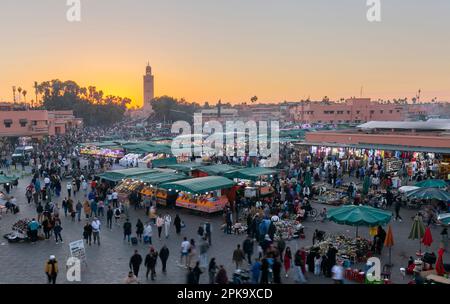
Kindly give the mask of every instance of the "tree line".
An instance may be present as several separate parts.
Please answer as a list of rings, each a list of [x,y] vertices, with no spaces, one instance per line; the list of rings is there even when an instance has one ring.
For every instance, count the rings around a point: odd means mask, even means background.
[[[70,80],[66,81],[62,81],[58,79],[49,81],[45,81],[37,85],[36,90],[42,97],[42,107],[48,110],[73,110],[75,116],[83,119],[85,125],[90,126],[107,125],[111,125],[123,119],[127,106],[131,103],[131,99],[112,95],[105,95],[102,90],[97,90],[96,86],[81,87],[74,81]]]

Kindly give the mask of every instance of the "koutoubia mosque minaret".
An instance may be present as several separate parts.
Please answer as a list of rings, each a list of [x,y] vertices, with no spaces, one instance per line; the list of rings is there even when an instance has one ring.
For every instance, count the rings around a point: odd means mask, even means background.
[[[149,113],[150,113],[154,110],[152,110],[151,101],[154,97],[154,77],[152,74],[152,72],[150,64],[148,63],[146,68],[146,72],[144,76],[143,77],[143,91],[144,89],[143,98],[143,110]]]

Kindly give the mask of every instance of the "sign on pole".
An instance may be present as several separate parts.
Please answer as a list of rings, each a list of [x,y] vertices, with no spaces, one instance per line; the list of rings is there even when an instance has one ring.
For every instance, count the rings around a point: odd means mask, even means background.
[[[71,256],[77,258],[81,261],[82,261],[86,263],[86,257],[84,244],[83,240],[80,240],[76,241],[69,243],[70,252]]]

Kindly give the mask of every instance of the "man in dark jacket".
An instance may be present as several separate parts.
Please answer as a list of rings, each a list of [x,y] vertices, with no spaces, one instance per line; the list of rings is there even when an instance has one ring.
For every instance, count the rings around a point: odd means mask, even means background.
[[[126,219],[126,221],[123,226],[124,237],[123,239],[124,241],[127,237],[128,239],[128,243],[130,243],[130,238],[132,231],[132,226],[128,219]]]
[[[151,272],[151,278],[152,282],[154,280],[156,276],[156,272],[155,268],[157,263],[158,256],[158,252],[152,247],[151,248],[149,254],[148,253],[145,259],[144,266],[146,266],[147,270],[146,275],[147,280],[149,272]]]
[[[129,265],[130,269],[132,270],[136,277],[138,277],[139,270],[140,266],[142,263],[142,258],[140,254],[139,255],[138,250],[135,250],[134,255],[130,258]]]
[[[166,265],[169,255],[169,250],[165,244],[161,249],[159,255],[160,258],[162,263],[162,272],[165,273],[166,273]]]
[[[243,245],[243,250],[245,254],[247,257],[249,265],[251,265],[252,264],[251,259],[253,253],[254,245],[253,241],[250,236],[247,236],[246,240],[244,240]]]
[[[108,209],[106,214],[107,216],[107,227],[110,229],[112,229],[112,221],[114,213],[113,208],[112,210],[111,206],[108,206]]]

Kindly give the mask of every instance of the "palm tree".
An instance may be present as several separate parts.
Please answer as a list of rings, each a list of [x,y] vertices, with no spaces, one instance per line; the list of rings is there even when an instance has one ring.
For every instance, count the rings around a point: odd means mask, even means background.
[[[34,82],[35,96],[35,102],[37,106],[38,103],[38,82],[36,81]],[[33,103],[32,106],[34,106]]]
[[[17,90],[19,94],[18,96],[18,100],[20,103],[20,98],[22,90],[21,86],[20,88],[19,86]]]
[[[22,94],[24,96],[24,100],[26,104],[26,98],[27,92],[28,91],[24,90],[23,89]]]
[[[250,98],[251,102],[254,103],[258,100],[258,97],[256,96],[254,96]]]
[[[15,104],[16,101],[16,86],[12,86],[13,94],[13,100]]]

